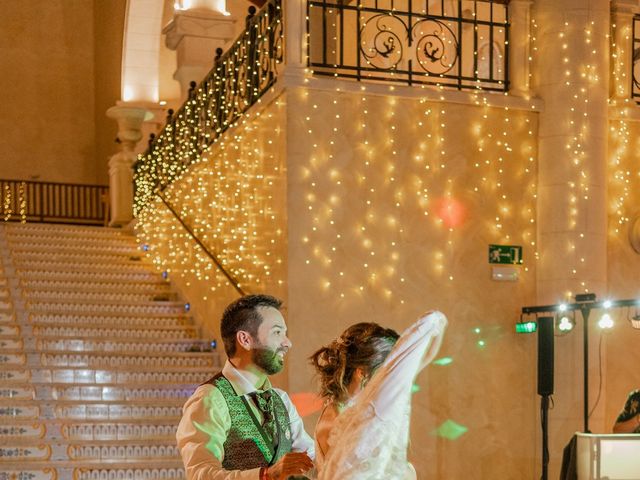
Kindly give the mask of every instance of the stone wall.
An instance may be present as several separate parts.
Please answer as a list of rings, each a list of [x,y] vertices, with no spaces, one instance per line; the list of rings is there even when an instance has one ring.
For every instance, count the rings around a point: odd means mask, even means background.
[[[114,150],[115,127],[108,124],[104,112],[119,96],[120,60],[125,1],[95,2],[91,0],[35,0],[26,2],[3,1],[0,6],[3,13],[0,19],[0,101],[3,106],[3,114],[0,118],[0,150],[2,154],[2,177],[7,178],[86,183],[106,183],[107,174],[106,159]]]

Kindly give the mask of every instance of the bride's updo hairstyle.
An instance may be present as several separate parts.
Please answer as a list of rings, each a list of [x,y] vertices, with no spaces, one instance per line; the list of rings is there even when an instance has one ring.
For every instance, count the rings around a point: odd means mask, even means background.
[[[359,323],[349,327],[342,335],[328,345],[321,348],[310,357],[310,361],[317,371],[320,382],[320,396],[343,404],[348,398],[348,389],[356,369],[361,368],[367,377],[371,376],[384,361],[391,351],[399,336],[395,330],[384,328],[375,323]]]

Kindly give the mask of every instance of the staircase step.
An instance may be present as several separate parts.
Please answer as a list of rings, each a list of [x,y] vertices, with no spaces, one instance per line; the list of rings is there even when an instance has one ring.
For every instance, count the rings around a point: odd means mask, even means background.
[[[120,302],[129,304],[136,303],[161,302],[174,302],[178,300],[176,293],[165,292],[159,293],[142,293],[119,291],[120,292],[80,291],[61,291],[39,290],[23,289],[23,297],[30,302],[64,302],[81,301],[93,303]]]
[[[94,385],[80,384],[49,383],[45,384],[38,384],[37,388],[33,385],[28,384],[0,385],[0,400],[41,400],[46,399],[72,401],[81,401],[85,400],[96,401],[114,401],[164,399],[181,399],[185,401],[196,389],[195,384],[169,383],[143,386],[135,384],[126,385],[108,384]],[[219,371],[221,366],[212,367],[211,372]]]
[[[0,399],[9,399],[30,400],[35,398],[35,390],[33,386],[29,385],[9,387],[4,386],[0,384]]]
[[[66,244],[52,243],[39,240],[26,243],[7,240],[12,253],[20,255],[32,252],[37,253],[44,252],[48,252],[56,254],[76,254],[80,251],[84,253],[91,254],[119,255],[132,256],[140,255],[144,253],[138,245],[134,242],[127,244],[117,243],[105,246],[84,244],[80,246],[76,244]]]
[[[4,465],[5,462],[11,463],[13,462],[23,464],[28,461],[46,461],[50,460],[52,452],[52,447],[41,443],[40,445],[22,446],[0,446],[0,456]]]
[[[129,287],[138,283],[153,284],[166,284],[166,280],[159,274],[152,271],[133,274],[118,272],[69,272],[63,271],[57,272],[34,269],[18,269],[17,272],[21,278],[21,282],[41,281],[62,282],[73,281],[91,285],[100,284],[107,282],[117,283]]]
[[[105,421],[115,419],[152,418],[180,418],[185,399],[179,399],[152,399],[119,401],[65,400],[0,400],[0,419],[4,425],[10,425],[12,420],[38,420],[42,418],[56,419],[64,421],[73,420],[79,420],[83,421],[89,419]]]
[[[63,437],[71,441],[112,440],[126,440],[133,439],[140,440],[148,438],[171,438],[175,443],[175,435],[177,427],[177,423],[168,422],[155,424],[147,423],[142,424],[126,423],[121,421],[114,423],[65,423],[61,429]]]
[[[136,438],[143,439],[158,436],[171,435],[175,437],[175,433],[180,417],[166,419],[162,418],[138,418],[103,420],[90,419],[86,420],[62,420],[55,418],[40,418],[35,421],[14,419],[5,424],[14,427],[32,427],[37,430],[45,430],[52,433],[55,439],[62,438],[70,440],[86,438],[91,436],[98,441],[102,436],[106,439],[115,439]],[[20,437],[22,435],[18,434],[14,436]]]
[[[82,325],[99,326],[120,325],[124,324],[132,327],[137,326],[160,327],[194,327],[193,320],[190,316],[180,315],[134,316],[123,314],[119,315],[113,314],[80,315],[76,314],[30,314],[28,323],[40,325]]]
[[[17,274],[23,279],[45,279],[66,280],[70,279],[91,282],[101,281],[136,282],[140,281],[145,282],[159,282],[163,281],[160,275],[154,272],[149,271],[145,272],[131,272],[113,271],[80,271],[72,272],[63,270],[59,271],[46,270],[35,268],[22,268],[16,269]]]
[[[46,427],[44,423],[32,421],[24,422],[20,422],[12,421],[11,424],[7,424],[0,426],[0,442],[7,441],[18,438],[21,439],[26,439],[30,441],[37,439],[42,439],[46,433]]]
[[[17,324],[13,324],[5,323],[0,325],[0,337],[9,337],[20,336],[21,332],[20,326]]]
[[[136,273],[147,272],[150,266],[144,263],[134,262],[119,263],[109,262],[73,264],[64,261],[28,258],[22,259],[14,259],[14,265],[17,270],[27,269],[31,270],[54,271],[91,272],[109,272],[115,270],[119,272],[130,273]]]
[[[178,327],[137,327],[126,328],[121,325],[114,325],[108,328],[105,326],[100,327],[85,325],[72,326],[64,324],[60,325],[43,324],[33,326],[33,334],[39,337],[44,336],[69,337],[107,337],[111,338],[116,337],[129,337],[129,339],[158,338],[163,338],[167,335],[172,335],[172,338],[178,339],[197,338],[198,329],[195,327],[188,327],[184,326]]]
[[[0,466],[0,479],[4,480],[3,475],[6,471],[8,480],[98,480],[182,480],[186,478],[183,466],[179,459],[158,459],[152,461],[148,460],[144,461],[125,462],[121,461],[109,463],[100,460],[67,462],[31,462],[27,465],[20,465],[16,462]]]
[[[41,413],[40,406],[33,404],[25,404],[26,400],[11,399],[10,401],[4,400],[0,400],[0,422],[4,425],[10,424],[11,420],[35,420],[39,418]]]
[[[41,358],[42,366],[62,366],[104,368],[115,367],[113,368],[160,366],[213,368],[218,361],[210,354],[204,353],[178,353],[169,357],[163,354],[151,354],[129,353],[123,354],[89,353],[84,352],[80,353],[42,353]],[[19,365],[17,355],[15,355],[15,362],[11,365]],[[22,355],[24,359],[23,366],[26,361],[26,356]],[[3,355],[0,355],[0,365],[2,359]]]
[[[0,365],[7,366],[22,366],[26,365],[27,361],[27,356],[23,353],[13,353],[5,352],[0,354]]]
[[[42,291],[55,292],[60,291],[112,293],[123,292],[130,292],[152,294],[162,294],[172,292],[171,285],[164,281],[156,282],[131,282],[123,284],[123,282],[84,282],[77,280],[48,280],[29,279],[20,281],[23,291]]]
[[[31,379],[31,371],[25,368],[6,369],[0,366],[0,381],[5,385],[10,385],[23,384],[29,382]]]
[[[83,440],[82,444],[72,441],[61,440],[48,442],[48,457],[43,459],[45,453],[42,447],[42,441],[25,438],[15,438],[6,440],[0,439],[0,459],[6,456],[9,461],[42,460],[47,459],[54,460],[100,460],[112,462],[119,461],[146,460],[150,458],[175,459],[179,458],[175,438],[160,438],[117,440]],[[14,457],[6,454],[13,450],[23,451],[26,455]]]
[[[15,323],[15,316],[12,311],[0,311],[0,325],[10,323]]]
[[[113,252],[87,252],[82,249],[77,249],[73,252],[48,251],[43,249],[27,249],[23,250],[13,250],[11,256],[15,264],[27,262],[39,262],[72,263],[78,265],[90,263],[121,265],[140,265],[149,264],[142,252],[129,253]]]
[[[19,233],[30,234],[41,236],[45,233],[53,232],[63,235],[72,235],[75,239],[79,235],[86,237],[94,236],[100,238],[121,237],[131,239],[131,235],[120,229],[95,226],[73,225],[69,225],[49,223],[26,223],[22,224],[14,223],[5,223],[5,229],[8,235]]]
[[[164,301],[160,302],[125,302],[112,301],[108,302],[88,301],[85,303],[76,302],[48,301],[28,300],[26,308],[35,313],[45,312],[52,313],[76,313],[80,312],[85,313],[98,313],[102,312],[115,313],[142,314],[159,314],[163,313],[177,315],[185,312],[185,304],[181,302]]]
[[[85,385],[92,384],[96,385],[109,384],[139,384],[150,385],[166,383],[187,383],[200,384],[212,376],[212,368],[178,367],[160,367],[156,370],[147,368],[131,367],[125,370],[111,368],[107,369],[78,368],[68,367],[49,367],[26,369],[10,369],[0,366],[0,380],[4,380],[4,386],[22,385],[28,382],[35,384],[70,384]]]
[[[127,351],[139,351],[144,353],[159,352],[207,351],[210,347],[209,342],[193,338],[181,339],[148,338],[144,339],[114,336],[108,339],[88,336],[86,337],[69,337],[65,338],[53,337],[40,337],[36,343],[37,349],[51,351],[89,351],[104,352]],[[0,340],[0,348],[4,342]]]
[[[23,340],[19,337],[18,337],[4,335],[0,337],[0,349],[5,350],[18,350],[23,349],[24,345]]]
[[[47,228],[47,224],[40,224],[46,227],[42,229],[37,228],[31,229],[6,229],[6,236],[9,241],[20,241],[20,243],[24,243],[30,240],[51,242],[52,244],[59,243],[64,240],[77,244],[88,244],[97,242],[114,243],[122,243],[137,244],[135,237],[116,230],[105,229],[101,227],[95,230],[84,230],[57,228]]]
[[[107,401],[147,400],[164,399],[181,399],[184,403],[197,387],[192,384],[187,385],[183,384],[163,384],[145,387],[132,385],[124,386],[113,385],[97,386],[72,386],[62,385],[53,387],[52,392],[53,398],[57,400],[73,400],[77,401],[84,400]]]
[[[88,299],[84,302],[69,300],[70,301],[58,300],[41,300],[31,299],[27,301],[27,308],[34,313],[40,313],[40,310],[44,310],[48,313],[53,313],[70,311],[89,311],[123,313],[129,313],[136,312],[147,314],[157,311],[159,313],[172,313],[174,315],[187,312],[184,302],[166,300],[148,301],[126,301],[115,298],[107,300]]]

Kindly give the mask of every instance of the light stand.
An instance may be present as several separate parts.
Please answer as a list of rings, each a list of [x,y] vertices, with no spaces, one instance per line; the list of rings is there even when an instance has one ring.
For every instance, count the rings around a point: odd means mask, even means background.
[[[548,475],[549,451],[548,446],[548,422],[549,400],[554,390],[554,316],[539,317],[538,342],[538,393],[541,397],[541,417],[542,439],[542,480],[548,480]]]
[[[595,294],[576,295],[576,302],[572,304],[560,304],[540,306],[522,307],[522,315],[553,314],[571,311],[580,311],[583,319],[583,433],[589,433],[589,380],[588,373],[589,351],[589,318],[592,309],[606,309],[618,307],[640,307],[640,301],[635,299],[597,302]],[[549,399],[553,392],[553,340],[554,316],[540,316],[538,319],[539,323],[538,350],[538,393],[541,397],[542,458],[542,480],[547,480],[549,459],[548,444],[548,419]],[[551,362],[550,368],[551,372],[546,379],[541,379],[540,372],[544,370],[545,362]],[[549,371],[549,365],[546,366]]]

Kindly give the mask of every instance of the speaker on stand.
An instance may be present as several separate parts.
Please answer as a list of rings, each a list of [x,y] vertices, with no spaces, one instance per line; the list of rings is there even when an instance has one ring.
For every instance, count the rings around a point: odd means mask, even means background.
[[[548,466],[549,462],[548,439],[548,421],[549,399],[554,390],[554,316],[538,317],[538,393],[541,397],[541,416],[542,438],[542,480],[548,480]]]

